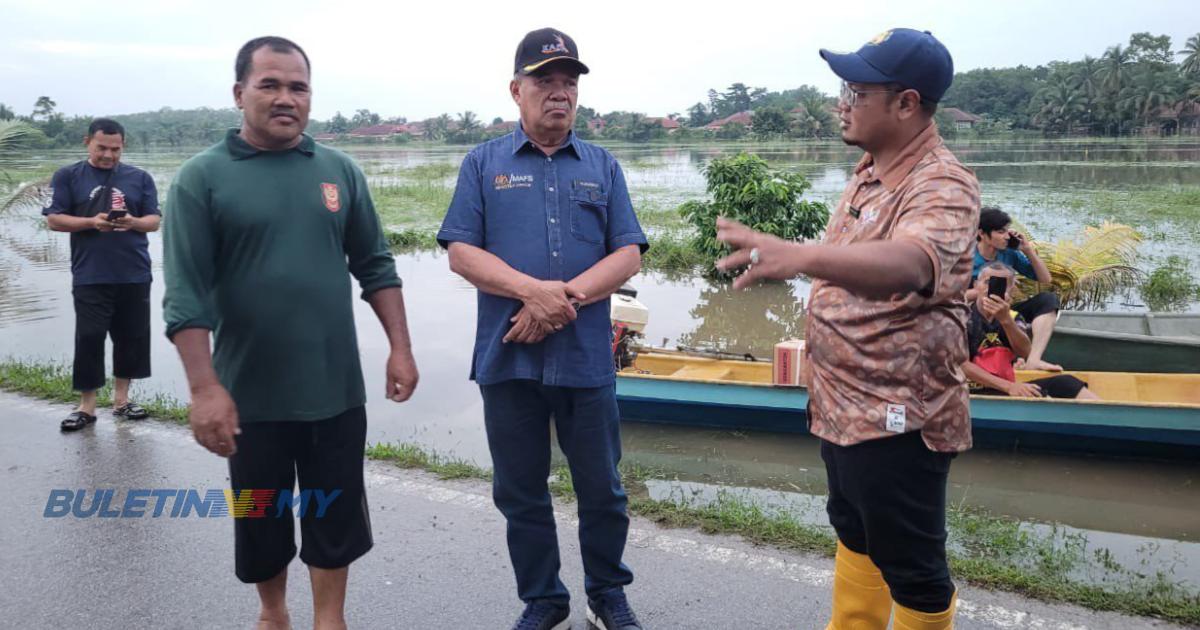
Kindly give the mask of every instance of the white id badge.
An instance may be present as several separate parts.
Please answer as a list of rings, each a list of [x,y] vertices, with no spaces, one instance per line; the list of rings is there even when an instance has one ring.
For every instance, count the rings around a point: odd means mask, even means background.
[[[906,429],[906,409],[904,405],[896,404],[888,404],[887,407],[885,429],[890,432],[903,433]]]

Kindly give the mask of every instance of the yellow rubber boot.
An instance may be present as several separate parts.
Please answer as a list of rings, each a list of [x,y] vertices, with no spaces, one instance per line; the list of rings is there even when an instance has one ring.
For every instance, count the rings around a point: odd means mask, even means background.
[[[957,592],[952,597],[950,605],[946,610],[936,613],[927,613],[914,610],[895,604],[894,630],[948,630],[953,628],[953,622],[957,599]]]
[[[889,590],[879,570],[868,556],[851,551],[839,541],[836,552],[832,618],[826,630],[886,630],[893,606]]]

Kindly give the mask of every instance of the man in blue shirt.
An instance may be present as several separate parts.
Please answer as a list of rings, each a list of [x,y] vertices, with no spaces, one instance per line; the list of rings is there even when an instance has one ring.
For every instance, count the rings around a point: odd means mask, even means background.
[[[981,209],[977,243],[972,272],[972,284],[966,293],[966,298],[970,304],[978,297],[975,283],[982,269],[989,263],[996,261],[1003,263],[1024,276],[1042,283],[1050,283],[1051,276],[1046,264],[1041,260],[1029,239],[1011,229],[1012,220],[1008,214],[995,207],[986,207]],[[1031,328],[1031,351],[1021,367],[1032,370],[1062,371],[1062,367],[1042,359],[1054,329],[1060,304],[1057,295],[1051,292],[1042,292],[1026,300],[1015,304],[1013,308]]]
[[[70,233],[73,297],[76,319],[73,389],[82,393],[80,406],[60,423],[62,431],[75,431],[96,422],[96,391],[105,384],[105,340],[110,334],[113,341],[114,415],[130,419],[145,419],[147,412],[127,397],[131,380],[150,377],[149,301],[151,274],[147,234],[159,228],[160,214],[155,183],[147,172],[120,162],[125,135],[122,125],[110,119],[100,118],[90,123],[85,141],[89,158],[59,169],[52,178],[52,201],[43,211],[51,230]]]
[[[464,158],[455,192],[437,240],[449,250],[450,267],[479,289],[477,328],[471,375],[481,388],[488,439],[494,467],[494,501],[507,520],[508,546],[524,611],[513,628],[544,630],[569,626],[569,593],[557,575],[560,563],[547,478],[550,471],[550,420],[555,422],[559,444],[567,458],[579,504],[579,525],[589,623],[605,630],[641,629],[622,591],[634,578],[622,559],[628,529],[627,502],[617,468],[621,453],[608,297],[638,271],[647,242],[636,219],[620,165],[607,151],[579,140],[572,132],[576,113],[578,75],[588,72],[571,37],[549,28],[528,33],[518,47],[510,93],[520,110],[520,124],[514,132],[476,147]]]

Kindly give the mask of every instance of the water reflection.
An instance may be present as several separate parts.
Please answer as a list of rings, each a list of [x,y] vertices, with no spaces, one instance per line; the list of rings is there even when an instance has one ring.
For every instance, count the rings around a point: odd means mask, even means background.
[[[711,283],[701,290],[696,303],[688,312],[695,323],[694,329],[679,336],[679,343],[686,346],[718,350],[738,354],[749,354],[760,357],[770,357],[775,344],[783,340],[803,337],[806,311],[805,304],[809,290],[807,283],[769,283],[743,291],[734,290],[729,283]]]

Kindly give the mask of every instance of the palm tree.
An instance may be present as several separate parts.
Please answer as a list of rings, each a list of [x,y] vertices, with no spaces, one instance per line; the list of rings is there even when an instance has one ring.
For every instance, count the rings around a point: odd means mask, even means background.
[[[1133,51],[1120,45],[1115,45],[1106,50],[1101,60],[1100,74],[1102,81],[1102,87],[1113,93],[1119,93],[1124,86],[1128,75],[1127,70],[1134,61]]]
[[[1180,67],[1181,73],[1186,76],[1200,76],[1200,33],[1188,39],[1183,50],[1179,51],[1177,54],[1185,55]]]
[[[475,114],[470,111],[466,111],[459,114],[458,123],[459,132],[468,133],[476,130],[480,128],[481,124]]]
[[[0,157],[4,157],[23,147],[40,133],[36,128],[22,121],[7,121],[0,121]]]
[[[1140,273],[1134,266],[1142,236],[1132,228],[1121,224],[1105,222],[1100,227],[1086,227],[1081,234],[1052,243],[1036,242],[1037,252],[1051,272],[1050,289],[1057,293],[1064,309],[1091,308],[1099,307],[1118,290],[1136,284]],[[1036,282],[1023,278],[1018,281],[1019,292],[1032,296],[1042,289]]]
[[[1073,123],[1080,119],[1087,109],[1086,105],[1087,97],[1071,77],[1064,73],[1055,73],[1051,78],[1049,83],[1037,93],[1037,97],[1043,99],[1043,104],[1035,118],[1045,127],[1062,132],[1069,131]]]

